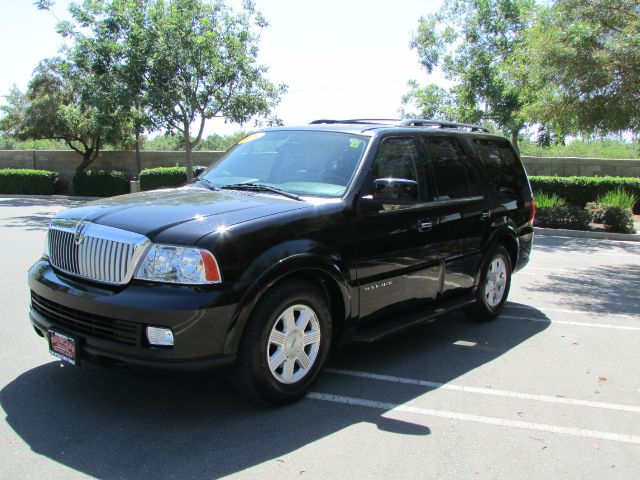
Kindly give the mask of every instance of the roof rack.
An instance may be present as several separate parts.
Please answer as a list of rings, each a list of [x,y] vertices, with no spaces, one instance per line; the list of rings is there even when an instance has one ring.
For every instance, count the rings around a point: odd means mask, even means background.
[[[407,119],[400,121],[400,126],[430,126],[438,128],[466,129],[472,131],[490,133],[488,129],[484,127],[476,125],[462,123],[450,122],[446,122],[434,120],[424,119]]]
[[[476,125],[452,122],[448,122],[426,119],[365,119],[350,119],[346,120],[324,119],[315,120],[310,123],[311,125],[322,124],[351,124],[374,125],[392,125],[404,127],[430,127],[448,129],[463,129],[475,132],[479,132],[490,133],[488,129],[484,127]]]

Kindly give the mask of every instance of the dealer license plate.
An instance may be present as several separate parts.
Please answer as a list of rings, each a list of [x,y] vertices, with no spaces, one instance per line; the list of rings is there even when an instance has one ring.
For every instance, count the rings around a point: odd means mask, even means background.
[[[48,330],[49,349],[50,353],[61,360],[69,363],[73,365],[78,365],[79,361],[77,353],[77,348],[78,342],[76,338],[53,330]]]

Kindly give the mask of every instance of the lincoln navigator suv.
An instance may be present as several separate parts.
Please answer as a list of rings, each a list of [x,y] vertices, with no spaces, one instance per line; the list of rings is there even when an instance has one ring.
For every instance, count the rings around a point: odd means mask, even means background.
[[[501,313],[508,296],[511,276],[528,262],[533,240],[534,199],[524,167],[510,142],[478,126],[419,119],[405,120],[356,119],[352,120],[317,120],[306,126],[263,129],[246,137],[184,187],[162,189],[98,200],[57,214],[49,226],[45,252],[29,271],[31,298],[30,319],[37,334],[45,338],[52,355],[77,366],[85,362],[176,370],[228,368],[237,387],[250,398],[270,404],[284,404],[302,397],[321,372],[332,349],[349,342],[371,343],[459,308],[477,320],[489,320]]]

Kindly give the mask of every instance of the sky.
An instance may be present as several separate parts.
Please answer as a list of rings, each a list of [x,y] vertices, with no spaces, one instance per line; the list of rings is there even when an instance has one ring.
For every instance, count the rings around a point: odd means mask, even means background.
[[[416,0],[255,0],[256,8],[264,14],[270,25],[261,33],[260,62],[269,67],[268,78],[275,83],[286,83],[289,89],[275,112],[287,125],[305,124],[320,118],[398,118],[402,95],[408,91],[407,82],[415,78],[421,83],[444,82],[440,75],[429,76],[419,65],[416,53],[408,47],[420,17],[439,8],[441,1]],[[49,12],[37,10],[30,0],[0,0],[0,95],[5,95],[14,83],[24,92],[35,67],[41,59],[56,55],[63,41],[55,32],[56,18]],[[208,122],[204,135],[215,133],[227,134],[243,128],[239,125],[227,124],[222,120],[215,119]],[[60,19],[66,19],[69,0],[57,0],[51,10]],[[240,0],[227,0],[230,5],[240,5]],[[250,130],[253,124],[246,124],[243,129]]]

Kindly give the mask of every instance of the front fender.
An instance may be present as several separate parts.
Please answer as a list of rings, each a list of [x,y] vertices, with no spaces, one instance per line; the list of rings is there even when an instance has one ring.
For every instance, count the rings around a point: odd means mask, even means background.
[[[249,285],[237,306],[225,343],[225,353],[233,353],[237,351],[246,324],[255,306],[265,293],[277,283],[288,277],[313,273],[318,274],[332,282],[335,290],[339,291],[346,318],[350,318],[357,304],[356,289],[351,288],[347,266],[337,254],[328,252],[315,242],[308,240],[296,240],[272,247],[255,259],[242,275],[241,282]]]

